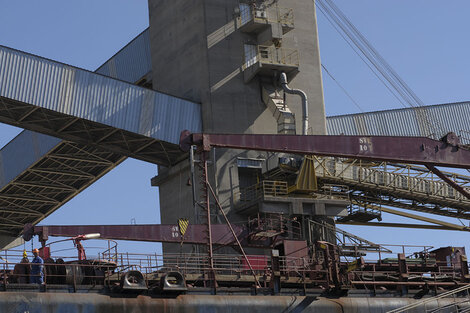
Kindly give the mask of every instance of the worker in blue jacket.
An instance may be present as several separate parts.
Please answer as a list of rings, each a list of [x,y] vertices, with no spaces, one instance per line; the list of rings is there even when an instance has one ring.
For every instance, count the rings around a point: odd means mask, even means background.
[[[37,249],[33,249],[33,253],[34,257],[32,261],[31,270],[30,275],[31,273],[31,277],[30,281],[31,283],[42,284],[44,283],[44,263],[43,259],[39,256],[39,250]]]

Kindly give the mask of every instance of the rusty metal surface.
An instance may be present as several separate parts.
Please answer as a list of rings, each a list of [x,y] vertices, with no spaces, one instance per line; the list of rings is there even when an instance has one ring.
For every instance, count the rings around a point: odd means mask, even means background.
[[[448,246],[450,247],[444,247],[436,249],[432,251],[430,251],[436,255],[436,260],[443,262],[444,262],[449,266],[455,266],[459,269],[461,265],[460,258],[461,255],[466,255],[465,251],[465,247],[452,247]]]
[[[143,224],[145,225],[85,225],[63,226],[34,226],[34,233],[38,234],[42,233],[46,236],[50,236],[73,237],[81,234],[100,233],[102,239],[127,240],[142,241],[178,243],[182,242],[194,244],[206,244],[207,240],[205,232],[207,227],[206,225],[189,225],[183,237],[177,225]],[[214,244],[226,245],[234,243],[235,240],[228,225],[222,224],[213,224],[211,227],[213,235],[213,240]],[[232,224],[234,231],[237,236],[241,236],[246,228]]]
[[[459,147],[453,146],[444,142],[422,137],[361,136],[334,136],[320,135],[312,136],[290,135],[218,134],[194,134],[190,135],[186,132],[182,132],[180,139],[180,147],[185,150],[190,142],[199,145],[206,151],[213,147],[279,152],[286,152],[298,154],[311,154],[359,159],[385,161],[460,168],[470,168],[470,151]]]
[[[235,312],[242,313],[286,312],[297,313],[321,312],[326,313],[357,312],[377,313],[391,310],[420,301],[410,298],[361,297],[339,298],[326,298],[311,296],[224,296],[190,295],[179,296],[174,299],[159,299],[143,296],[129,295],[125,297],[112,297],[105,295],[91,294],[42,293],[36,292],[9,292],[0,294],[0,311],[5,312],[39,312],[101,313],[108,312],[123,313],[131,312],[136,313],[147,312],[170,313],[190,313],[194,312],[229,313]],[[432,302],[423,307],[418,307],[412,312],[424,312],[437,307],[437,302]],[[438,302],[442,306],[452,303],[453,299],[442,299]],[[464,303],[461,308],[469,308],[468,304]]]

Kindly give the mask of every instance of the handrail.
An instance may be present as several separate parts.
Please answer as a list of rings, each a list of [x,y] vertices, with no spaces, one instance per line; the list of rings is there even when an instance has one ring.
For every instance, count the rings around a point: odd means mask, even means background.
[[[240,15],[238,19],[240,26],[242,26],[252,21],[257,20],[261,20],[266,22],[277,23],[293,28],[294,26],[294,16],[292,8],[288,8],[276,7],[266,10],[261,9],[257,8],[253,5],[246,4],[241,6],[240,7]]]
[[[210,268],[206,254],[170,254],[160,255],[154,254],[120,253],[117,258],[124,261],[119,264],[109,263],[95,263],[85,264],[77,263],[55,264],[44,264],[46,288],[48,284],[68,286],[72,286],[75,291],[84,286],[111,286],[119,282],[125,273],[130,270],[139,270],[143,275],[146,281],[152,280],[156,282],[164,274],[176,270],[188,279],[200,279]],[[280,274],[287,279],[292,278],[296,279],[310,277],[309,273],[313,271],[320,275],[310,282],[320,283],[323,274],[327,278],[327,268],[313,270],[312,265],[318,264],[313,257],[278,256]],[[213,258],[215,275],[240,275],[251,276],[251,271],[247,262],[242,255],[235,255],[216,254]],[[439,271],[427,272],[413,272],[411,267],[409,273],[410,277],[422,279],[409,283],[416,285],[429,283],[435,285],[439,284],[448,288],[453,288],[452,284],[463,274],[456,267],[449,268],[439,267]],[[350,273],[356,278],[347,282],[353,285],[387,284],[400,284],[396,282],[386,280],[377,280],[377,276],[390,275],[397,278],[399,274],[396,270],[374,270],[354,270]],[[31,277],[24,272],[12,271],[16,263],[8,261],[1,264],[4,270],[0,272],[0,287],[8,288],[8,286],[16,288],[23,288],[24,283]],[[263,255],[249,255],[248,258],[257,278],[265,277],[271,277],[278,274],[273,273],[273,258]],[[21,256],[21,251],[16,251],[9,256],[16,259]],[[63,271],[49,271],[50,266],[63,269]],[[25,278],[20,284],[15,278]],[[24,266],[29,266],[31,263],[20,263]],[[102,271],[95,272],[96,267]],[[445,281],[439,276],[445,276]],[[371,277],[374,281],[366,280]],[[449,282],[450,277],[454,282]],[[346,263],[341,263],[342,267]]]
[[[362,190],[374,190],[384,192],[391,189],[395,194],[400,193],[400,198],[407,199],[407,195],[414,199],[420,197],[428,202],[449,207],[456,206],[470,208],[470,200],[463,195],[433,173],[423,168],[413,165],[400,165],[383,162],[365,162],[358,160],[336,159],[328,157],[323,157],[315,156],[315,167],[317,178],[326,182],[331,183],[337,182],[343,185],[348,185],[355,189]],[[470,176],[443,172],[448,177],[467,190],[470,190]]]
[[[388,311],[386,312],[389,313],[400,313],[425,304],[434,301],[456,294],[463,291],[468,290],[470,289],[470,284],[455,289],[447,292],[445,292],[437,296],[430,298],[414,303],[407,305],[403,307]]]
[[[299,55],[298,51],[294,49],[282,48],[278,48],[274,46],[267,46],[257,45],[257,53],[258,61],[263,63],[276,64],[288,65],[293,66],[299,66],[300,62],[299,61]]]
[[[246,202],[254,201],[266,196],[283,197],[287,197],[288,193],[288,186],[287,182],[283,181],[277,181],[265,180],[253,185],[245,188],[240,188],[239,200]]]

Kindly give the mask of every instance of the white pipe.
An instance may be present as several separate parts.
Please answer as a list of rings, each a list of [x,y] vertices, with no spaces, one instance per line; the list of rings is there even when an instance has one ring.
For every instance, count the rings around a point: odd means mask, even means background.
[[[90,233],[92,234],[87,234],[83,236],[83,238],[84,240],[89,239],[96,239],[100,238],[101,234],[100,236],[100,233]]]
[[[287,76],[285,73],[281,73],[280,78],[280,82],[283,89],[286,93],[299,95],[302,99],[302,106],[303,120],[302,135],[307,135],[308,127],[308,104],[307,97],[306,93],[301,90],[297,89],[293,89],[288,86],[287,83]]]

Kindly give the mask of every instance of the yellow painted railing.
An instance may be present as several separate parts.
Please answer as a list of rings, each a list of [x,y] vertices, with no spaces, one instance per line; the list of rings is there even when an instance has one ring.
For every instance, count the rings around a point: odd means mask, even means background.
[[[283,181],[269,181],[267,180],[246,188],[240,188],[240,201],[253,201],[261,198],[265,196],[283,197],[287,197],[288,193],[288,187],[287,182]]]

